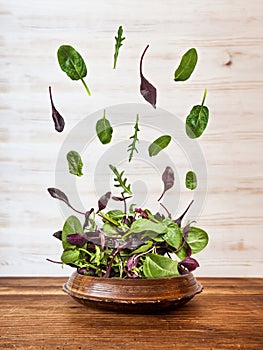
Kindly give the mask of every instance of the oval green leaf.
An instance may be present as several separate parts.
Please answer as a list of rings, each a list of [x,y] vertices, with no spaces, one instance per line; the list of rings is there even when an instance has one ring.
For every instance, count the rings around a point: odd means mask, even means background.
[[[73,215],[69,217],[64,224],[62,232],[62,245],[65,250],[68,249],[72,249],[76,247],[76,246],[69,243],[66,238],[67,238],[68,235],[71,234],[77,233],[84,234],[83,228],[81,223],[79,219],[75,216],[74,217]]]
[[[195,227],[191,227],[189,230],[188,235],[187,242],[189,245],[192,251],[192,254],[194,254],[198,253],[206,247],[208,243],[209,237],[208,239],[208,234],[203,230],[199,228]]]
[[[183,235],[180,229],[176,223],[170,223],[167,227],[167,233],[161,237],[171,246],[177,249],[178,249],[182,242]]]
[[[71,249],[63,251],[63,252],[61,256],[61,261],[65,264],[72,264],[77,265],[80,255],[80,251],[77,249]]]
[[[150,231],[154,232],[158,234],[165,233],[167,232],[167,227],[160,222],[161,223],[156,223],[147,219],[139,219],[135,221],[134,221],[131,226],[129,231],[129,235],[131,233],[140,233],[146,231]]]
[[[167,257],[156,254],[148,254],[145,259],[145,261],[143,265],[143,272],[146,278],[158,278],[175,276],[179,275],[178,268],[178,262]]]
[[[81,80],[88,94],[90,95],[90,91],[85,82],[83,79],[87,74],[87,70],[86,65],[82,57],[72,46],[68,45],[63,45],[59,47],[57,54],[58,61],[61,68],[72,80]]]
[[[204,103],[206,96],[207,91],[205,90],[204,92],[202,104],[201,105],[197,105],[192,108],[189,115],[187,116],[186,121],[186,133],[188,137],[192,139],[200,137],[203,133],[208,123],[209,116],[209,112],[208,108],[204,105]]]
[[[78,152],[71,150],[73,151],[68,152],[67,157],[69,171],[70,173],[78,176],[82,176],[83,175],[82,171],[83,163],[80,156]]]
[[[180,63],[174,74],[174,80],[177,81],[184,81],[188,79],[191,75],[195,68],[198,58],[197,52],[195,48],[191,48],[183,55]]]
[[[106,112],[104,109],[104,113],[103,118],[99,119],[96,124],[96,132],[98,137],[102,144],[106,144],[110,143],[112,137],[113,129],[111,126],[110,122],[106,119]]]
[[[185,185],[188,189],[192,190],[196,189],[197,185],[197,178],[196,174],[192,171],[188,171],[186,175],[185,181]]]
[[[171,140],[171,136],[169,135],[163,135],[152,142],[148,149],[149,155],[151,157],[156,155],[162,150],[168,146]]]

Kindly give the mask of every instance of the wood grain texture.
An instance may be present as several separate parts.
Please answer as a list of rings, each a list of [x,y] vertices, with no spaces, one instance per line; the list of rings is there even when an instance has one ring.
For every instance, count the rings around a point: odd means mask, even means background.
[[[107,312],[82,306],[66,295],[61,290],[61,286],[66,282],[66,278],[0,278],[0,308],[1,312],[0,331],[0,349],[12,348],[23,349],[57,349],[71,350],[82,349],[99,350],[103,348],[112,349],[166,349],[226,350],[224,349],[261,350],[263,343],[262,328],[263,316],[262,305],[263,299],[262,294],[263,280],[258,278],[247,279],[241,278],[200,278],[199,280],[205,287],[204,291],[184,307],[170,313],[159,315],[131,315]]]
[[[206,200],[198,219],[198,225],[209,232],[211,239],[208,248],[198,257],[202,267],[195,274],[205,276],[262,276],[262,259],[263,241],[261,236],[263,199],[262,192],[262,150],[263,42],[262,29],[263,23],[263,4],[261,0],[222,0],[213,2],[206,0],[181,2],[176,0],[154,1],[99,0],[95,2],[88,0],[77,0],[73,3],[63,1],[3,0],[0,2],[1,50],[0,108],[1,118],[0,134],[1,168],[0,197],[1,202],[0,225],[0,275],[9,276],[68,275],[70,270],[45,262],[46,257],[56,260],[60,257],[61,249],[51,236],[62,226],[64,218],[58,205],[47,196],[46,188],[54,185],[57,156],[63,143],[72,130],[82,119],[103,108],[124,103],[144,103],[139,91],[139,58],[146,45],[150,44],[144,64],[144,74],[158,89],[157,104],[183,121],[193,105],[200,103],[204,88],[208,89],[207,102],[211,115],[208,127],[199,144],[204,154],[208,176]],[[87,81],[92,93],[91,98],[87,97],[81,83],[71,81],[60,71],[56,59],[57,48],[66,42],[77,48],[88,63]],[[191,79],[183,84],[176,85],[172,78],[181,56],[190,47],[197,47],[200,60]],[[88,166],[87,180],[79,184],[84,204],[88,208],[97,202],[92,176],[100,156],[94,144],[86,159]],[[66,128],[62,134],[55,133],[51,119],[48,91],[48,85],[52,85],[55,103],[66,120]],[[159,197],[162,185],[154,172],[150,173],[146,164],[137,163],[134,168],[135,172],[145,174],[149,178],[150,200]],[[112,70],[114,42],[114,36],[119,25],[123,26],[126,39],[121,49],[116,72]],[[186,166],[176,152],[173,156],[179,172],[183,173]],[[182,211],[191,196],[188,192],[183,192],[179,210]],[[150,130],[144,137],[149,139],[155,135],[155,130]]]

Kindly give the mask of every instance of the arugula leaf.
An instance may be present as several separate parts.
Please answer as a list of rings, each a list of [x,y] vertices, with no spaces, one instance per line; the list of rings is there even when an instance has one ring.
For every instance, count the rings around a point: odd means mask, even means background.
[[[96,132],[98,137],[102,144],[106,144],[110,143],[112,137],[113,129],[111,126],[110,122],[106,119],[106,110],[104,110],[103,118],[99,119],[96,124]]]
[[[149,46],[150,45],[147,45],[141,57],[140,62],[140,76],[141,80],[140,89],[141,94],[147,102],[149,102],[155,109],[156,107],[157,91],[155,87],[145,78],[142,72],[142,62],[145,54]]]
[[[137,113],[135,125],[134,127],[135,131],[133,135],[129,138],[134,140],[132,142],[128,147],[128,152],[130,152],[129,159],[129,163],[132,160],[133,154],[135,150],[138,154],[138,151],[136,147],[136,142],[139,142],[138,136],[139,128],[138,124],[139,118],[138,114]]]
[[[83,175],[82,171],[83,163],[81,157],[78,152],[77,152],[73,150],[67,153],[67,158],[69,170],[70,173],[75,175],[79,176],[79,177]]]
[[[110,164],[109,166],[110,168],[116,176],[116,178],[114,178],[114,181],[118,183],[113,186],[118,187],[122,187],[123,191],[123,193],[132,194],[131,189],[131,185],[126,185],[127,179],[128,178],[124,178],[123,180],[124,171],[123,170],[120,174],[119,171],[118,172],[117,168]]]
[[[188,137],[192,139],[200,137],[203,133],[208,123],[209,115],[209,111],[207,107],[204,104],[207,92],[205,88],[202,103],[201,105],[197,105],[192,108],[189,115],[187,116],[186,121],[186,133]]]
[[[115,36],[116,43],[115,44],[114,62],[113,69],[116,69],[117,59],[119,54],[119,50],[122,45],[123,45],[122,43],[125,39],[125,37],[122,37],[123,31],[123,30],[122,26],[119,26],[117,34],[117,37]]]
[[[178,266],[178,262],[167,257],[161,255],[155,254],[148,254],[145,259],[145,261],[143,265],[143,272],[146,278],[155,278],[168,277],[175,276],[179,275]]]
[[[191,48],[183,55],[180,63],[174,74],[174,80],[177,81],[184,81],[188,79],[191,75],[195,68],[198,58],[197,52],[195,48]]]
[[[52,118],[54,122],[55,128],[56,131],[61,132],[63,131],[65,124],[65,122],[63,118],[60,113],[59,113],[55,107],[52,96],[51,88],[49,85],[49,93],[52,110]]]
[[[61,68],[72,80],[81,80],[89,96],[91,95],[90,91],[83,78],[87,76],[87,70],[86,65],[82,57],[72,46],[68,45],[63,45],[59,47],[57,54],[58,61]]]
[[[162,175],[162,180],[164,184],[164,188],[162,193],[158,201],[160,201],[165,193],[167,191],[171,188],[173,187],[174,183],[174,173],[171,167],[167,166],[165,170]]]
[[[196,189],[197,185],[197,178],[196,174],[192,171],[188,171],[186,175],[185,181],[185,185],[188,189],[192,190]]]
[[[171,140],[171,136],[167,135],[163,135],[151,143],[148,149],[149,155],[151,157],[156,155],[162,150],[168,146]]]

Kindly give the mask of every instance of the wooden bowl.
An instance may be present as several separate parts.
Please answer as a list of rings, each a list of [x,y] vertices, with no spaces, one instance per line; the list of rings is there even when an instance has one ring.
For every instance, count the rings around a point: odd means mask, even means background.
[[[150,313],[167,312],[185,304],[197,294],[201,292],[203,288],[201,284],[197,282],[192,273],[179,276],[163,278],[141,279],[126,279],[104,278],[85,276],[78,273],[74,272],[62,289],[74,299],[88,307],[97,307],[113,311],[137,313]]]

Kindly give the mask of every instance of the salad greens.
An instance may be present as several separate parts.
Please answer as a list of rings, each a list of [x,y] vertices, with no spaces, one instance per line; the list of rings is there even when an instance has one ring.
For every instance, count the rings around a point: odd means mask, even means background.
[[[91,95],[90,91],[83,78],[87,76],[87,70],[86,65],[82,57],[72,46],[68,45],[63,45],[59,47],[57,54],[58,61],[61,68],[72,80],[81,80],[89,96]]]
[[[67,158],[69,170],[70,173],[78,176],[82,176],[84,174],[82,173],[83,163],[81,157],[78,152],[77,152],[73,150],[67,153]]]
[[[60,113],[59,113],[55,107],[52,96],[51,88],[49,85],[49,94],[51,103],[52,111],[52,118],[54,122],[54,124],[56,131],[61,132],[62,132],[64,128],[65,122],[63,118]]]
[[[124,44],[121,43],[125,40],[125,37],[122,37],[123,33],[123,29],[121,25],[118,29],[117,36],[115,36],[115,41],[116,41],[115,45],[114,62],[113,69],[116,69],[117,59],[118,59],[119,51],[120,47]]]
[[[188,273],[196,269],[199,265],[198,261],[191,256],[205,249],[208,243],[208,235],[203,229],[193,226],[193,222],[183,222],[186,215],[193,203],[193,199],[178,218],[173,218],[171,213],[161,201],[168,190],[174,186],[174,171],[170,166],[166,166],[161,178],[163,186],[162,193],[157,201],[165,214],[161,212],[152,213],[148,208],[141,208],[127,202],[133,197],[131,186],[124,174],[124,170],[119,171],[116,166],[109,164],[110,169],[114,175],[114,186],[121,191],[117,196],[108,191],[97,200],[97,209],[91,208],[83,212],[74,208],[64,192],[56,188],[47,188],[50,196],[63,202],[80,216],[82,216],[82,222],[76,215],[71,215],[65,222],[62,229],[52,235],[61,241],[63,250],[60,263],[69,265],[76,268],[79,273],[90,276],[109,278],[155,278],[175,276]],[[72,80],[81,80],[89,96],[90,91],[84,80],[87,74],[86,64],[81,56],[72,46],[63,45],[58,48],[57,56],[60,67]],[[194,106],[187,117],[185,125],[187,136],[192,139],[200,137],[207,126],[209,115],[208,108],[204,105],[207,91],[205,89],[201,105]],[[194,71],[198,58],[196,49],[192,48],[183,55],[180,63],[174,74],[174,81],[186,81]],[[157,90],[144,76],[142,72],[142,65],[144,57],[149,45],[147,45],[140,59],[140,92],[146,101],[156,108]],[[110,121],[106,119],[106,111],[104,110],[103,117],[96,122],[96,133],[101,143],[105,145],[111,142],[113,131]],[[78,152],[72,150],[67,153],[68,168],[70,173],[82,177],[83,162]],[[171,135],[163,135],[151,142],[148,151],[150,157],[156,156],[170,144],[171,140]],[[137,113],[133,135],[128,138],[132,140],[127,149],[129,163],[133,159],[134,153],[138,151],[139,117]],[[50,86],[49,92],[55,129],[59,132],[63,131],[65,123],[63,118],[54,106]],[[119,50],[124,40],[122,26],[120,26],[116,38],[113,68],[116,69]],[[188,171],[185,178],[185,184],[188,189],[193,190],[197,187],[197,178],[194,171]],[[117,209],[106,210],[110,201],[119,201],[123,206],[123,210]]]
[[[183,55],[180,63],[174,74],[174,80],[177,81],[184,81],[190,78],[190,77],[194,70],[197,63],[198,57],[197,52],[195,48],[191,48]]]
[[[159,152],[168,146],[171,140],[171,136],[169,135],[163,135],[158,138],[151,143],[148,149],[149,155],[151,157],[156,155],[160,153]]]
[[[140,89],[141,94],[147,102],[149,102],[155,109],[156,107],[157,91],[155,87],[145,78],[142,72],[142,62],[145,54],[149,46],[150,45],[147,45],[141,57],[140,62],[140,76],[141,80]]]
[[[106,118],[106,110],[104,110],[104,113],[102,118],[97,121],[96,126],[96,132],[98,137],[102,144],[109,144],[112,138],[113,129],[110,123]]]
[[[207,91],[206,89],[204,90],[203,99],[201,105],[197,105],[192,108],[189,115],[187,116],[186,121],[186,133],[188,137],[192,139],[200,137],[203,133],[208,123],[209,115],[209,111],[207,107],[204,104],[206,97]]]
[[[188,171],[186,175],[185,182],[186,188],[191,189],[189,190],[193,190],[196,189],[197,185],[197,178],[196,174],[192,171]]]
[[[93,208],[83,213],[72,208],[66,195],[60,190],[52,188],[47,189],[51,196],[64,202],[73,209],[84,216],[84,224],[75,216],[70,216],[66,221],[61,231],[57,231],[54,236],[62,241],[63,252],[61,256],[61,262],[77,268],[78,272],[90,276],[128,278],[154,278],[175,276],[195,270],[200,264],[190,255],[198,253],[205,248],[208,243],[208,236],[205,231],[189,223],[185,226],[181,227],[182,220],[192,203],[178,219],[173,219],[158,212],[154,214],[148,209],[133,208],[127,213],[127,201],[131,196],[125,197],[124,193],[132,194],[130,187],[127,183],[127,179],[123,177],[124,171],[119,172],[115,166],[109,165],[116,176],[116,186],[122,189],[121,196],[115,197],[109,191],[98,199],[98,209],[96,213]],[[173,186],[173,170],[167,166],[162,177],[164,185],[164,193]],[[124,201],[124,210],[114,210],[104,211],[111,199]]]
[[[140,142],[139,141],[138,136],[139,128],[138,124],[139,120],[139,117],[137,113],[134,129],[135,130],[133,135],[129,138],[132,139],[132,143],[128,146],[128,152],[130,152],[129,157],[129,162],[131,162],[133,155],[135,151],[138,153],[138,151],[136,147],[136,143]]]

